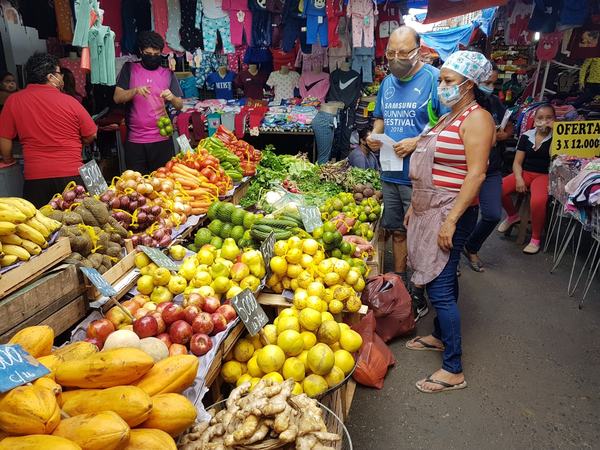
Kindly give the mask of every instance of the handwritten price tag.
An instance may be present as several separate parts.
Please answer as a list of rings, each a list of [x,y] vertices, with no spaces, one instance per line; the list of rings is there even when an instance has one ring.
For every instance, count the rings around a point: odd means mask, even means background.
[[[186,154],[193,153],[193,150],[190,143],[189,139],[185,135],[181,135],[176,139],[179,145],[180,149],[181,152]]]
[[[0,345],[0,392],[4,393],[18,386],[20,386],[42,377],[50,373],[48,369],[29,354],[19,345]]]
[[[314,206],[299,206],[298,209],[306,231],[311,232],[316,228],[321,227],[323,224],[321,217],[321,214],[318,208]]]
[[[269,276],[271,272],[269,263],[274,254],[275,236],[273,231],[267,237],[262,243],[260,247],[260,251],[263,257],[264,262],[266,268],[267,276]]]
[[[140,245],[139,248],[156,264],[160,267],[164,267],[171,271],[177,271],[178,269],[177,265],[159,249]]]
[[[267,324],[269,320],[264,311],[257,301],[253,293],[248,289],[246,289],[232,299],[231,303],[251,336],[258,334],[263,327]]]
[[[100,195],[105,192],[109,188],[96,161],[95,160],[91,160],[80,168],[79,171],[85,186],[89,193],[93,195]]]
[[[114,296],[118,293],[114,288],[97,270],[93,268],[81,267],[81,271],[98,290],[103,296],[110,297]]]

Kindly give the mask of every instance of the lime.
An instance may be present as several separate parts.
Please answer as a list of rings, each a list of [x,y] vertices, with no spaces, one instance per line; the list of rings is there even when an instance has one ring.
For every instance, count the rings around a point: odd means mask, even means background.
[[[324,232],[323,227],[318,227],[314,229],[312,233],[313,238],[318,239],[319,239],[322,237]]]
[[[166,130],[167,129],[162,128],[159,130],[159,134],[164,137],[166,137],[168,134]]]
[[[342,253],[340,249],[337,248],[331,251],[331,256],[337,258],[342,258]]]
[[[374,213],[370,213],[368,217],[369,221],[373,222],[377,220],[378,216]]]
[[[335,237],[334,233],[330,231],[325,231],[325,232],[323,235],[323,240],[325,244],[330,244],[334,242]]]
[[[229,223],[224,223],[221,229],[221,234],[220,232],[219,236],[224,239],[231,237],[231,233],[233,229],[233,225]]]
[[[235,225],[231,230],[230,237],[236,241],[236,242],[240,241],[243,237],[245,232],[244,227],[240,225]]]
[[[346,255],[351,255],[352,253],[352,244],[348,242],[344,241],[340,244],[339,248],[342,253]]]
[[[223,245],[223,241],[220,237],[216,236],[215,236],[211,239],[210,244],[212,245],[217,249],[221,249],[222,245]]]
[[[324,234],[327,232],[332,232],[336,231],[336,228],[334,223],[330,222],[327,222],[323,224],[323,230]]]
[[[358,219],[362,222],[366,222],[368,219],[368,215],[363,212],[359,215]]]
[[[339,231],[335,231],[333,234],[333,239],[332,243],[337,247],[339,247],[341,244],[343,240],[343,236],[342,235]]]

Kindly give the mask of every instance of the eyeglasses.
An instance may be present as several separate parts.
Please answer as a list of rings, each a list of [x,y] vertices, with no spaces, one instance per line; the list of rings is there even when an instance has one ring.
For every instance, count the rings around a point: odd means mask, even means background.
[[[391,50],[386,50],[385,54],[387,58],[387,59],[391,60],[392,59],[408,59],[415,55],[414,54],[419,48],[420,47],[416,47],[414,48],[408,52],[402,52]]]

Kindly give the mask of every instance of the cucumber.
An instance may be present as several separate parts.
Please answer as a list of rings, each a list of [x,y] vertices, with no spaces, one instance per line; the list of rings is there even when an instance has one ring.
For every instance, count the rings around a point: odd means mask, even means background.
[[[263,218],[254,223],[257,225],[265,225],[270,227],[284,230],[291,229],[298,227],[298,225],[295,221],[279,219],[265,219]]]
[[[296,226],[303,227],[303,223],[301,218],[298,216],[293,215],[289,213],[284,213],[280,215],[279,214],[278,219],[283,220],[292,221],[297,224],[296,225]]]

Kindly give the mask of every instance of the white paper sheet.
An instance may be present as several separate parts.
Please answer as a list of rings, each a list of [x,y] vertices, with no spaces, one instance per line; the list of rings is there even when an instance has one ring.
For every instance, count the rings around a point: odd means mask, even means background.
[[[382,146],[379,153],[379,157],[382,171],[403,171],[403,158],[397,156],[393,147],[396,143],[395,141],[385,134],[380,134],[372,133],[369,138],[382,142]]]

